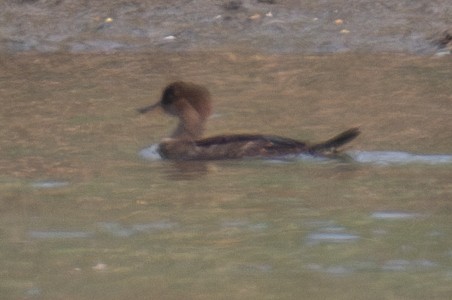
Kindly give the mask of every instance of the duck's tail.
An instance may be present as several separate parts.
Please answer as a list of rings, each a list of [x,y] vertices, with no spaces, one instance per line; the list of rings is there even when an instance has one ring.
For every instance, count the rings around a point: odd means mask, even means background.
[[[326,152],[333,153],[337,152],[337,148],[351,141],[357,137],[360,133],[359,128],[351,128],[324,142],[316,144],[309,146],[308,152],[315,154],[318,154]]]

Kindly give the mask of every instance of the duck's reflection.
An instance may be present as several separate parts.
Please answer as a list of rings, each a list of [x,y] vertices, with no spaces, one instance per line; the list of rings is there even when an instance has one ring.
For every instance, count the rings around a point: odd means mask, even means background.
[[[212,162],[202,161],[170,161],[171,167],[167,168],[167,172],[166,177],[170,180],[192,180],[199,179],[204,177],[213,169]]]

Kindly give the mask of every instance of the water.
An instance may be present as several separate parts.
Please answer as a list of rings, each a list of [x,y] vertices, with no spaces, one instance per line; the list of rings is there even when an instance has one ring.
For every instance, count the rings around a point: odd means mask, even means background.
[[[58,181],[53,181],[49,180],[51,181],[40,181],[32,183],[32,186],[38,188],[49,188],[49,189],[53,188],[64,187],[68,185],[68,182]]]
[[[399,164],[410,164],[414,163],[425,164],[448,164],[452,163],[452,155],[436,155],[416,154],[404,152],[396,151],[357,151],[353,152],[348,153],[355,161],[363,163],[368,163],[380,165]]]
[[[224,52],[220,53],[81,55],[21,55],[2,57],[0,86],[2,109],[0,121],[0,180],[1,268],[0,294],[6,299],[257,299],[314,299],[449,298],[452,292],[451,162],[452,148],[451,88],[450,82],[452,66],[450,59],[393,55],[344,55],[324,56],[270,55]],[[137,115],[134,109],[157,100],[164,85],[173,79],[187,79],[209,85],[215,101],[216,117],[210,120],[207,134],[246,132],[271,133],[315,142],[325,139],[349,127],[359,125],[363,134],[345,149],[354,161],[294,159],[178,163],[141,157],[140,151],[157,142],[172,130],[175,120],[157,113],[144,116]]]

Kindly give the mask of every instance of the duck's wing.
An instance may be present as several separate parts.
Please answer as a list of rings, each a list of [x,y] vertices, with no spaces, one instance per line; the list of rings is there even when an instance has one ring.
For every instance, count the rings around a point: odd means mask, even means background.
[[[284,147],[305,147],[306,143],[292,139],[278,136],[270,135],[248,134],[235,134],[231,135],[223,135],[215,136],[198,140],[195,141],[196,146],[203,147],[207,147],[215,145],[220,145],[240,143],[248,143],[252,142],[261,143],[263,142]]]
[[[284,155],[300,153],[306,151],[307,147],[306,143],[298,141],[293,139],[270,135],[244,134],[235,134],[233,135],[225,135],[215,136],[195,141],[195,145],[202,157],[206,157],[208,159],[225,159],[249,157],[261,157],[284,156]]]
[[[252,157],[273,157],[304,153],[317,156],[326,156],[330,157],[338,152],[338,148],[356,138],[360,133],[359,128],[351,128],[322,143],[312,144],[284,137],[272,135],[246,134],[223,135],[215,136],[194,141],[198,154],[207,159],[212,159]]]

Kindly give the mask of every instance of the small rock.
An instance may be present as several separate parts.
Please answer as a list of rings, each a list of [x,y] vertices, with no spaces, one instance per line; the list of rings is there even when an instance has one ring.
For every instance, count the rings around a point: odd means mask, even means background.
[[[170,40],[174,40],[177,38],[175,36],[171,35],[164,37],[163,40],[172,41]]]
[[[243,4],[241,0],[233,0],[226,2],[223,6],[223,8],[227,10],[238,10],[242,8],[242,4]]]
[[[261,18],[260,14],[255,14],[251,16],[248,18],[251,20],[257,20]]]

